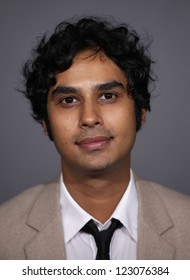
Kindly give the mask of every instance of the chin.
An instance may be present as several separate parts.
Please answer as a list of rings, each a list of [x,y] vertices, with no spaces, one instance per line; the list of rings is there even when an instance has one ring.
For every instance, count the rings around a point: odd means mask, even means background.
[[[90,174],[90,176],[97,176],[102,175],[112,170],[113,166],[114,165],[109,163],[93,164],[94,163],[90,164],[89,162],[88,166],[85,166],[87,167],[83,169],[83,170],[85,169],[87,174]]]

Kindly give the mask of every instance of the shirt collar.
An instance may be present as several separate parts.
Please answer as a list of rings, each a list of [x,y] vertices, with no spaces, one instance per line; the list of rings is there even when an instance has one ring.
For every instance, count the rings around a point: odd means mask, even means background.
[[[138,202],[137,193],[136,189],[135,182],[132,170],[130,170],[130,180],[127,188],[116,208],[111,217],[118,219],[128,231],[129,235],[136,241],[137,241],[137,230],[138,210]]]
[[[137,193],[133,173],[131,169],[130,174],[130,180],[127,188],[125,192],[113,213],[108,221],[103,225],[95,219],[82,208],[78,204],[72,197],[69,193],[64,183],[63,177],[61,173],[60,180],[60,201],[62,212],[62,217],[64,233],[65,241],[66,243],[79,232],[80,229],[91,219],[95,220],[99,227],[104,228],[108,228],[107,224],[110,223],[111,218],[115,218],[119,220],[124,226],[128,231],[129,235],[137,242],[137,226],[138,204]]]

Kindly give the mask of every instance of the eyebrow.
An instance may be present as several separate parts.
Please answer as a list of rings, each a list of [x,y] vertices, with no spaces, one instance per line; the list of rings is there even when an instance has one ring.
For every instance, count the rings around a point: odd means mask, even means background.
[[[120,88],[124,90],[125,88],[123,84],[119,82],[115,81],[110,81],[112,82],[108,82],[96,85],[95,88],[97,91],[110,90],[116,88]]]
[[[121,83],[116,81],[110,81],[112,82],[107,82],[95,85],[93,89],[97,91],[100,91],[111,90],[115,88],[120,88],[124,90],[125,90],[125,86]],[[81,91],[79,90],[81,89],[70,86],[57,86],[52,92],[52,97],[56,95],[63,94],[75,94]]]
[[[67,94],[76,93],[79,91],[75,88],[70,86],[57,86],[52,92],[52,96],[58,95],[61,94]]]

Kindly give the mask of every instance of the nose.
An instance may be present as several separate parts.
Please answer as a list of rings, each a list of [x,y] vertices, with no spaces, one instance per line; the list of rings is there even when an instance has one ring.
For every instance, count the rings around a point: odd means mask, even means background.
[[[80,127],[83,128],[92,128],[96,126],[101,126],[103,122],[100,109],[97,103],[96,102],[90,101],[85,101],[83,105],[82,107],[81,105],[80,120]]]

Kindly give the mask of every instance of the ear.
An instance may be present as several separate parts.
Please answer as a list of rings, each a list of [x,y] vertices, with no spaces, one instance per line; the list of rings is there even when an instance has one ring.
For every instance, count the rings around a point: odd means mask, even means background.
[[[46,124],[44,120],[42,122],[42,126],[44,131],[44,135],[47,136],[48,136],[48,132]]]
[[[146,121],[146,119],[147,111],[144,109],[142,109],[141,112],[141,125],[144,125]]]

